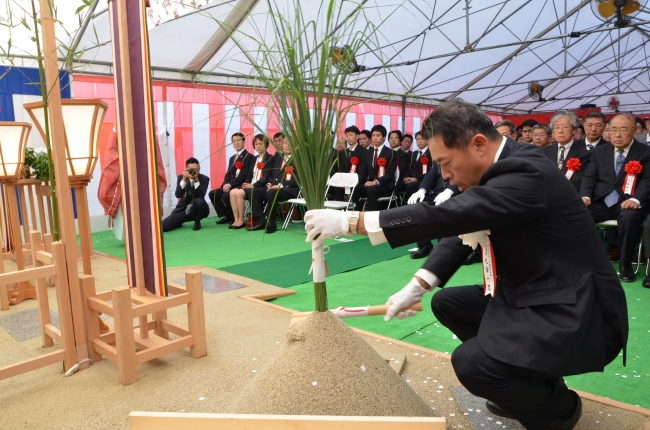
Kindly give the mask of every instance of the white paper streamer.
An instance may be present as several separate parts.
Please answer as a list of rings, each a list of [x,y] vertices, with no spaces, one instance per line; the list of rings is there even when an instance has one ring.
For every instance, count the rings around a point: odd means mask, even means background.
[[[565,175],[566,178],[570,180],[572,177],[574,173],[574,171],[572,170],[567,170],[566,174]]]
[[[631,195],[634,184],[635,183],[636,175],[627,175],[626,180],[624,191],[624,194]]]
[[[325,282],[326,275],[325,254],[329,253],[330,248],[326,247],[321,244],[317,244],[316,242],[312,242],[312,264],[308,274],[313,274],[313,282]]]

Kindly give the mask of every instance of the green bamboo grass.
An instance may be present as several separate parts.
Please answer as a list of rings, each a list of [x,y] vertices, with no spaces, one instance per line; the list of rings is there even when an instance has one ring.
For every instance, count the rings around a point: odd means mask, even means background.
[[[306,20],[302,2],[295,0],[287,6],[291,16],[287,17],[280,13],[281,8],[274,1],[270,6],[270,15],[276,31],[277,39],[268,45],[263,37],[238,33],[223,23],[219,23],[246,57],[247,61],[253,68],[255,83],[269,91],[272,108],[276,109],[280,123],[280,128],[288,141],[298,174],[296,179],[309,210],[324,208],[324,198],[328,180],[334,161],[334,143],[337,138],[335,134],[346,115],[359,99],[350,96],[350,89],[361,76],[354,73],[352,62],[346,61],[336,63],[332,55],[334,48],[346,46],[349,53],[359,52],[363,48],[371,53],[379,43],[371,43],[376,36],[376,27],[368,22],[362,30],[354,30],[358,19],[364,19],[362,10],[364,2],[358,3],[352,12],[345,17],[341,17],[344,6],[349,8],[350,2],[330,0],[320,3],[316,19]],[[314,281],[315,307],[318,312],[328,311],[326,283]],[[249,51],[243,41],[253,41],[257,46],[257,51]],[[266,125],[258,125],[261,130]]]

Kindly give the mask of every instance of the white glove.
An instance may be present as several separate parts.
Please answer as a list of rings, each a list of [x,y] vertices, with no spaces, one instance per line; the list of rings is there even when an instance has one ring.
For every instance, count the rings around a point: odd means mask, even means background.
[[[320,209],[307,211],[304,218],[305,222],[305,230],[308,232],[306,240],[308,242],[322,243],[325,239],[339,236],[340,235],[351,235],[348,222],[351,212],[328,209]]]
[[[426,192],[424,189],[420,189],[410,197],[407,202],[409,205],[417,203],[423,200],[425,196]]]
[[[452,190],[447,188],[436,196],[434,200],[435,205],[438,205],[446,201],[452,197],[454,193]]]
[[[418,313],[416,311],[410,310],[402,311],[402,309],[409,307],[416,303],[420,302],[423,296],[427,291],[426,289],[422,288],[415,276],[403,289],[389,297],[389,298],[386,304],[390,306],[385,315],[384,320],[388,321],[393,317],[400,319],[410,317]]]

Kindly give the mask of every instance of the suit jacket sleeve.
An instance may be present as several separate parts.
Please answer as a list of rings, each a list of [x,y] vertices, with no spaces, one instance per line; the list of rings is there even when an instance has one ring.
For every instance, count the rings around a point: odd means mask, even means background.
[[[234,175],[232,174],[234,173],[232,170],[235,157],[235,155],[234,155],[230,157],[226,174],[225,174],[223,183],[222,183],[221,187],[222,189],[224,185],[229,184],[232,180]]]
[[[427,192],[433,190],[439,175],[438,172],[438,168],[437,164],[431,168],[424,177],[419,187]]]
[[[442,238],[432,251],[424,264],[422,268],[427,270],[435,274],[442,283],[438,287],[443,287],[454,274],[462,265],[469,255],[472,250],[468,245],[463,245],[461,239],[457,237]]]
[[[178,198],[182,198],[184,194],[185,190],[185,188],[181,188],[180,184],[183,178],[183,175],[179,175],[177,178],[177,185],[175,191],[175,197]]]
[[[204,199],[208,191],[209,184],[209,180],[210,181],[208,177],[204,175],[200,175],[199,178],[199,186],[196,190],[195,195],[195,199],[200,198],[200,199]]]
[[[428,204],[409,205],[380,212],[380,225],[390,245],[396,247],[419,241],[453,236],[483,230],[504,228],[537,217],[545,210],[547,203],[547,191],[540,174],[530,162],[514,157],[509,157],[490,167],[481,178],[482,185],[472,187],[441,205],[435,206]]]
[[[596,148],[590,152],[589,161],[580,185],[579,192],[579,196],[591,199],[593,194],[594,188],[598,181],[598,161],[596,153]]]

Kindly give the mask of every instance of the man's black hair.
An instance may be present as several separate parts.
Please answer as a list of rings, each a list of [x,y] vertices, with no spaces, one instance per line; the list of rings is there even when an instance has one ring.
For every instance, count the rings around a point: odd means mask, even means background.
[[[408,134],[404,134],[402,140],[402,141],[407,138],[409,138],[412,143],[414,139],[412,135]]]
[[[528,119],[524,121],[521,124],[522,129],[527,126],[533,127],[539,123],[536,120],[532,119]]]
[[[278,132],[274,134],[273,138],[274,140],[280,137],[284,138],[285,137],[283,133],[282,132]]]
[[[244,140],[245,142],[245,136],[241,132],[238,132],[234,133],[231,137],[231,139],[237,136],[241,138],[243,142]]]
[[[358,128],[354,125],[351,126],[346,128],[345,131],[346,135],[348,132],[352,132],[358,135],[360,132]]]
[[[417,131],[415,134],[415,138],[419,137],[418,136],[418,135],[422,135],[422,131]]]
[[[386,138],[387,134],[387,130],[383,125],[380,124],[374,125],[371,130],[371,135],[375,132],[380,132],[383,137]]]
[[[186,167],[190,164],[195,164],[199,165],[200,164],[198,160],[196,158],[192,157],[191,157],[186,160],[185,168]]]
[[[396,129],[397,130],[392,130],[389,134],[389,138],[393,133],[397,134],[400,142],[402,142],[403,138],[403,135],[401,131]]]
[[[372,134],[369,130],[365,129],[361,131],[360,134],[364,134],[365,135],[370,139],[372,138]]]
[[[502,137],[495,128],[490,118],[477,106],[458,98],[442,104],[425,119],[422,132],[423,138],[428,139],[439,136],[443,139],[444,145],[448,148],[457,148],[466,150],[469,144],[476,134],[481,134],[494,141],[500,140]]]

